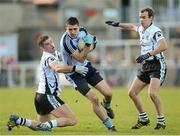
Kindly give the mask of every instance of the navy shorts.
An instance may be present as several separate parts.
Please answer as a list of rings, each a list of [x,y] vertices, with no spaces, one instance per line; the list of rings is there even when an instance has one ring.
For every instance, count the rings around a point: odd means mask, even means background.
[[[64,100],[63,102],[58,96],[45,94],[36,93],[34,100],[35,107],[38,114],[41,115],[45,115],[50,113],[50,112],[64,104]]]
[[[145,61],[145,63],[143,63],[141,69],[140,69],[138,74],[137,77],[142,81],[148,84],[150,83],[150,79],[152,78],[156,78],[160,79],[161,83],[161,86],[164,81],[166,76],[167,68],[165,61],[162,59],[160,59],[158,60]]]
[[[75,73],[71,75],[66,76],[67,80],[70,81],[71,85],[72,83],[76,90],[77,90],[82,94],[85,96],[88,92],[90,89],[89,85],[87,84],[89,84],[94,87],[95,86],[101,81],[103,80],[103,79],[100,74],[98,70],[91,65],[91,63],[89,63],[85,66],[88,68],[88,74],[87,72],[86,76],[82,76],[81,74]]]

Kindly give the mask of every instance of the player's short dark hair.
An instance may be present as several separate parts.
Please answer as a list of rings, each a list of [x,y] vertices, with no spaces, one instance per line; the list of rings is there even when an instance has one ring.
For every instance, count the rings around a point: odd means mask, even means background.
[[[154,17],[154,11],[152,7],[145,7],[141,9],[140,10],[141,13],[146,12],[148,12],[148,16],[150,17]]]
[[[66,24],[67,25],[78,25],[79,27],[79,22],[77,18],[75,17],[71,17],[67,19]]]

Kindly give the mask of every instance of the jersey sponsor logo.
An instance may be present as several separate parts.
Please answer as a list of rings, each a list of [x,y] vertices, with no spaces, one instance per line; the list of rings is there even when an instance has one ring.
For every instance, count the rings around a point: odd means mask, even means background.
[[[50,58],[51,62],[52,61],[56,60],[54,58]]]
[[[146,40],[149,40],[150,36],[148,35],[146,35]]]
[[[161,32],[157,32],[157,37],[159,37],[157,38],[162,37],[162,33]]]
[[[142,40],[149,40],[150,38],[150,36],[148,35],[143,35],[142,38]]]
[[[141,44],[142,48],[143,47],[149,46],[147,44],[145,45],[146,44]]]

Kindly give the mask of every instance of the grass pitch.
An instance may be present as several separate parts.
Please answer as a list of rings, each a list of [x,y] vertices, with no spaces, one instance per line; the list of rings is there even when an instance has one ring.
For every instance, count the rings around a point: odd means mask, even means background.
[[[31,119],[36,119],[36,114],[34,106],[34,96],[36,89],[34,88],[13,88],[9,89],[5,88],[0,88],[0,135],[180,135],[180,101],[179,103],[180,95],[180,88],[163,88],[159,91],[159,95],[162,101],[167,127],[165,130],[153,130],[156,122],[156,112],[152,103],[150,99],[147,94],[147,88],[143,91],[141,95],[144,106],[149,117],[151,122],[150,126],[142,128],[138,130],[130,130],[131,126],[137,121],[137,112],[132,102],[129,98],[127,94],[127,88],[113,88],[113,95],[112,106],[114,110],[116,116],[113,120],[114,125],[117,127],[118,132],[113,133],[109,133],[100,120],[96,116],[93,112],[90,104],[88,100],[79,93],[72,88],[63,88],[62,91],[61,97],[72,109],[75,113],[78,119],[78,125],[71,127],[60,128],[56,128],[51,132],[36,132],[29,129],[25,127],[14,128],[13,131],[7,131],[6,126],[7,121],[10,114],[14,114]],[[98,93],[97,94],[101,101],[103,97]]]

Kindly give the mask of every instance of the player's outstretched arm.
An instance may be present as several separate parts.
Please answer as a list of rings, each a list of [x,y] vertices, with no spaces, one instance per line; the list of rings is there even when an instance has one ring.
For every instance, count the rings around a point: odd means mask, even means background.
[[[131,23],[121,23],[117,21],[106,21],[105,23],[108,25],[115,27],[119,27],[123,29],[136,31],[137,30],[137,26]]]
[[[60,64],[55,62],[53,63],[52,63],[49,65],[52,70],[59,73],[64,73],[73,71],[73,66],[69,65]]]
[[[83,66],[75,65],[77,66],[67,65],[56,63],[51,63],[50,66],[50,68],[56,72],[60,73],[75,72],[76,72],[84,76],[87,74],[88,70],[88,68]]]

